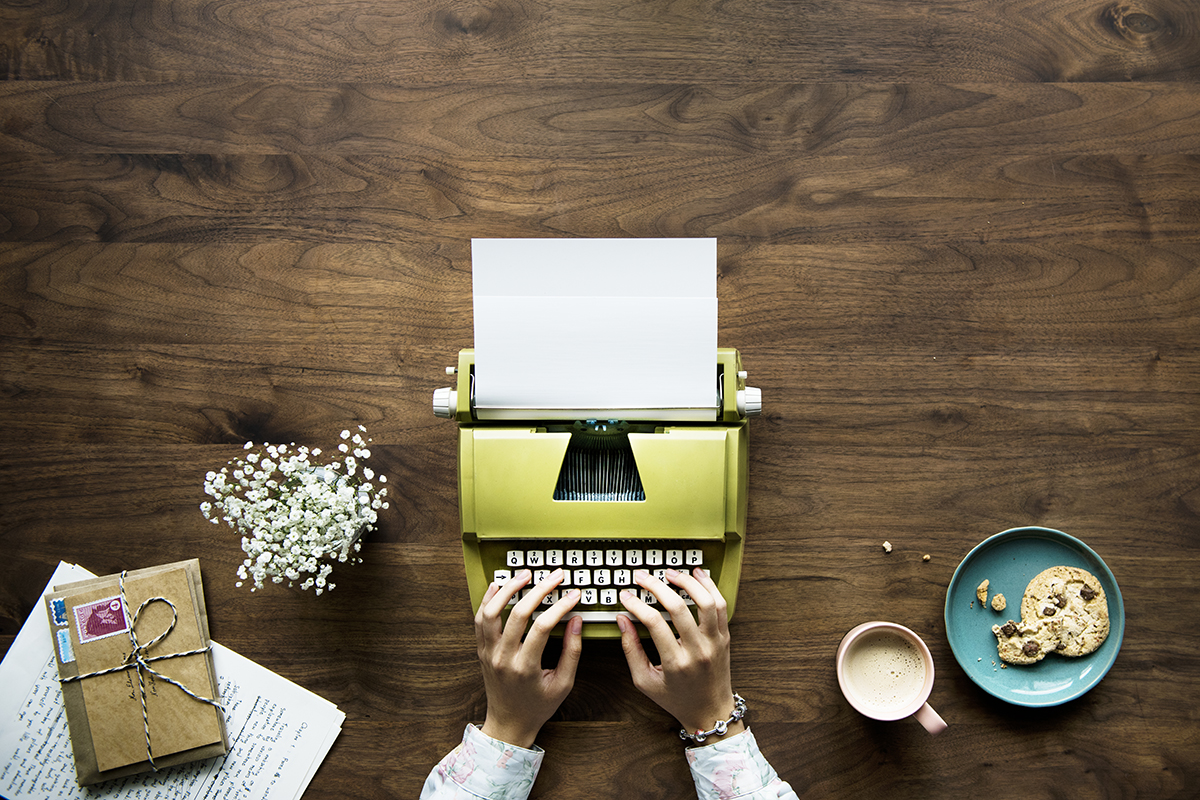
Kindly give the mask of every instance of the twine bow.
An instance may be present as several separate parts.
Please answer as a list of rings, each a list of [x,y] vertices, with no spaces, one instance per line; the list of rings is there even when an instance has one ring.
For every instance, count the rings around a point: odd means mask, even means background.
[[[211,645],[188,651],[147,657],[146,652],[163,641],[173,630],[178,619],[177,610],[173,603],[165,597],[158,596],[145,599],[135,613],[130,618],[125,593],[126,570],[119,575],[119,587],[122,610],[126,623],[131,645],[130,653],[121,664],[110,668],[59,679],[64,683],[123,671],[132,668],[137,670],[139,693],[146,742],[147,758],[152,769],[157,772],[151,752],[151,735],[148,721],[144,673],[149,673],[157,679],[172,684],[194,699],[213,706],[222,711],[223,707],[219,702],[196,694],[182,684],[150,667],[148,663],[172,658],[202,654],[210,651]],[[135,627],[142,612],[153,602],[162,601],[171,608],[172,620],[166,630],[144,645],[138,643]]]

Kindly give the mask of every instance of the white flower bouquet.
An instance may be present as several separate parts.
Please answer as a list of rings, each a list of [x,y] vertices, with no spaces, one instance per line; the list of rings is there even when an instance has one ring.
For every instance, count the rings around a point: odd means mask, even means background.
[[[200,511],[215,525],[223,521],[242,534],[242,548],[247,557],[238,570],[238,588],[248,579],[254,582],[251,592],[262,587],[267,579],[292,586],[299,580],[301,589],[315,588],[317,596],[336,587],[328,580],[335,563],[360,562],[361,537],[375,526],[378,510],[388,508],[386,478],[363,465],[371,455],[362,425],[357,432],[341,431],[340,457],[321,462],[322,451],[301,446],[245,443],[246,455],[231,461],[218,472],[208,471],[203,489],[215,500],[200,504]]]

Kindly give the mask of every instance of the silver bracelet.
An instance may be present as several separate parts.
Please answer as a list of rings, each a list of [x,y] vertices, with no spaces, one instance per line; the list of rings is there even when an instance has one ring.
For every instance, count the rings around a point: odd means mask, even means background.
[[[683,740],[691,740],[699,744],[704,742],[707,737],[714,735],[722,736],[726,733],[728,726],[742,719],[747,711],[747,705],[744,699],[735,692],[733,696],[734,702],[734,708],[728,720],[720,720],[716,722],[714,728],[708,731],[697,731],[691,734],[685,729],[680,728],[679,737]]]

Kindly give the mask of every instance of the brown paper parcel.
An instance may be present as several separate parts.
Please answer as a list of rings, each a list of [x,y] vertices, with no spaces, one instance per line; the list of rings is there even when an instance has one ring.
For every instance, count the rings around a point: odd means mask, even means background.
[[[143,670],[146,715],[144,720],[137,667],[61,683],[79,784],[88,785],[153,769],[147,757],[146,728],[157,769],[226,754],[228,745],[222,710],[192,697],[173,685]],[[133,649],[126,620],[132,618],[145,599],[163,596],[174,604],[178,618],[170,634],[143,654],[147,658],[202,649],[209,644],[208,626],[197,559],[126,573],[124,584],[127,614],[120,609],[120,576],[115,575],[59,586],[47,598],[47,609],[55,635],[60,680],[123,665]],[[149,667],[184,686],[197,696],[220,700],[210,651],[149,662]],[[170,628],[172,613],[169,604],[157,600],[147,605],[134,625],[138,643],[143,647]],[[71,653],[64,653],[61,637],[69,636]],[[63,600],[56,620],[54,601]]]

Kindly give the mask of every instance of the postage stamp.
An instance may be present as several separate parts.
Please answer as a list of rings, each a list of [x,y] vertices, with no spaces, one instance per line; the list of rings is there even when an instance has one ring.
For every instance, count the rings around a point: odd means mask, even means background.
[[[69,623],[66,613],[65,600],[61,598],[51,600],[53,621],[56,626],[65,626]]]
[[[128,631],[125,612],[120,595],[73,607],[73,611],[79,640],[82,644],[126,632]]]
[[[75,658],[69,634],[69,629],[64,628],[56,630],[59,657],[62,663],[70,663],[75,661]]]

